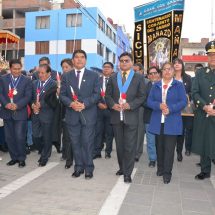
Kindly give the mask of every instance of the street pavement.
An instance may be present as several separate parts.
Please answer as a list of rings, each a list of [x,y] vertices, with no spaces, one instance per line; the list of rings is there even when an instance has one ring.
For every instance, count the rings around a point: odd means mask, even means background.
[[[132,184],[124,184],[123,178],[115,175],[115,173],[118,169],[116,154],[114,149],[111,159],[105,159],[103,154],[103,158],[94,160],[95,165],[94,178],[86,181],[83,174],[80,178],[72,178],[71,176],[73,169],[64,169],[64,161],[60,161],[60,155],[54,150],[47,166],[43,167],[37,167],[38,154],[33,152],[29,155],[26,162],[27,166],[21,170],[17,165],[10,167],[6,166],[6,162],[9,161],[9,155],[1,153],[2,160],[0,162],[0,215],[97,215],[190,215],[215,215],[215,169],[213,164],[212,169],[212,175],[211,179],[200,181],[194,180],[194,176],[201,171],[195,164],[200,161],[198,156],[192,155],[189,157],[184,156],[183,162],[179,163],[175,159],[171,184],[163,184],[162,177],[156,177],[156,168],[149,168],[148,165],[147,155],[144,147],[144,152],[140,160],[136,165]]]

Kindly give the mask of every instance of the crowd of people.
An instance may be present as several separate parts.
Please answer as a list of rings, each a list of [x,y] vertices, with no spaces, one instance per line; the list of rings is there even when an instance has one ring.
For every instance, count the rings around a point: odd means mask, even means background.
[[[166,185],[171,181],[175,150],[177,154],[177,162],[183,162],[183,145],[185,141],[185,155],[190,156],[191,152],[200,155],[200,162],[201,172],[195,178],[201,180],[210,177],[211,163],[215,158],[215,138],[214,134],[215,122],[215,41],[211,41],[205,46],[208,59],[208,66],[204,67],[200,64],[196,65],[195,77],[193,78],[185,72],[184,62],[178,58],[174,59],[173,63],[169,62],[164,63],[161,69],[153,66],[147,69],[147,74],[144,74],[144,68],[140,63],[134,64],[132,54],[125,52],[119,56],[119,71],[114,73],[114,65],[110,62],[104,62],[101,75],[86,68],[87,55],[84,50],[75,50],[71,59],[64,59],[61,63],[63,75],[51,69],[49,58],[43,56],[39,61],[39,66],[26,73],[22,69],[22,65],[19,59],[12,59],[9,63],[9,72],[1,71],[0,84],[0,149],[5,152],[9,151],[11,160],[7,162],[8,167],[17,164],[21,168],[26,166],[26,153],[37,150],[39,155],[38,166],[42,167],[46,165],[52,153],[52,145],[56,146],[57,152],[62,153],[61,159],[65,161],[65,168],[69,169],[74,164],[73,179],[85,174],[85,179],[93,179],[94,165],[93,160],[102,157],[102,149],[105,148],[105,159],[111,159],[113,140],[115,138],[118,164],[119,168],[115,175],[123,175],[125,183],[132,183],[131,176],[135,163],[138,162],[143,151],[144,136],[146,136],[148,163],[149,168],[157,168],[156,174],[163,177],[163,181]]]

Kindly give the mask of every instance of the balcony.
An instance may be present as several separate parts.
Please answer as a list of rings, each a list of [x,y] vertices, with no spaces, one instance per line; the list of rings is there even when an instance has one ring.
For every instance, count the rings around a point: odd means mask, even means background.
[[[2,25],[3,29],[7,29],[18,28],[25,28],[25,18],[18,18],[14,20],[12,19],[3,19],[2,21]]]

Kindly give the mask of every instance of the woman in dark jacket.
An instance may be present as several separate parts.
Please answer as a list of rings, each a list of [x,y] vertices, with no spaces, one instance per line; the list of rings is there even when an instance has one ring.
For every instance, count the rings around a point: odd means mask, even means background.
[[[165,63],[162,68],[162,80],[155,83],[152,87],[149,96],[147,100],[147,105],[153,110],[152,113],[149,128],[149,132],[150,132],[156,135],[157,166],[157,176],[163,176],[163,180],[165,184],[169,183],[171,179],[173,163],[174,159],[174,154],[177,136],[182,134],[182,123],[181,110],[185,107],[187,102],[186,95],[184,87],[182,83],[174,79],[174,71],[172,63]]]
[[[186,149],[185,153],[188,157],[190,155],[192,140],[192,136],[193,120],[193,116],[184,116],[182,117],[183,123],[183,134],[178,136],[177,139],[177,145],[176,149],[177,153],[177,159],[180,163],[181,162],[183,158],[182,154],[184,139],[185,141],[185,149]],[[191,99],[191,93],[192,81],[191,76],[185,73],[185,69],[183,61],[180,59],[176,58],[173,62],[174,69],[175,73],[175,79],[183,83],[186,93],[189,98],[190,101]]]

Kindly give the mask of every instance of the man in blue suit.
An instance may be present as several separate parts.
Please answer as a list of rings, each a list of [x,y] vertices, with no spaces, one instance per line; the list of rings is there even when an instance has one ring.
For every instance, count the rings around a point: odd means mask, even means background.
[[[100,88],[100,98],[97,109],[98,109],[98,114],[96,124],[96,134],[95,138],[94,155],[93,159],[100,158],[101,158],[101,152],[103,147],[102,146],[105,138],[106,147],[105,150],[105,158],[107,159],[111,158],[112,147],[113,137],[113,130],[112,126],[110,122],[110,111],[107,106],[105,99],[105,93],[107,84],[110,77],[114,72],[113,68],[114,68],[113,64],[110,62],[105,62],[103,65],[103,76],[99,78]]]
[[[85,68],[87,57],[85,51],[81,50],[76,50],[73,54],[72,60],[75,69],[63,75],[62,79],[60,97],[61,100],[66,107],[66,111],[65,120],[67,125],[70,138],[72,143],[73,153],[75,161],[74,174],[73,172],[72,177],[78,177],[85,172],[85,178],[90,180],[93,176],[94,165],[93,162],[93,145],[95,134],[95,126],[97,114],[97,109],[96,105],[99,99],[99,78],[97,74]]]
[[[39,80],[35,80],[33,83],[33,102],[32,107],[33,111],[32,120],[32,128],[34,139],[37,140],[36,145],[39,146],[41,152],[41,156],[39,160],[39,166],[45,166],[51,154],[52,144],[52,128],[55,108],[56,108],[58,102],[56,94],[57,92],[57,84],[51,77],[51,69],[48,65],[44,64],[39,66]]]
[[[0,102],[2,105],[1,114],[1,118],[4,118],[5,137],[8,147],[11,158],[11,161],[8,162],[7,165],[12,166],[19,162],[19,167],[24,167],[25,165],[26,153],[25,148],[27,128],[27,116],[28,118],[27,109],[27,104],[31,101],[32,93],[32,84],[30,79],[22,75],[21,72],[22,65],[20,60],[16,59],[12,59],[9,64],[11,73],[1,77],[0,82]]]

